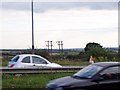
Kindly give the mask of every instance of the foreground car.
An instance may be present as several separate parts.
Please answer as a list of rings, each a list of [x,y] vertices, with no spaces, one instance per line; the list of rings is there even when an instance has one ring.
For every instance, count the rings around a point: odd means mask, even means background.
[[[11,59],[12,60],[8,63],[8,67],[13,68],[25,68],[38,67],[63,67],[61,65],[54,63],[52,63],[46,59],[40,56],[31,54],[20,54],[22,55],[17,55]]]
[[[69,76],[65,77],[50,81],[47,85],[46,88],[48,90],[98,90],[96,89],[103,90],[118,90],[120,87],[120,63],[116,62],[102,62],[98,63],[95,63],[84,68],[78,72],[71,76]]]

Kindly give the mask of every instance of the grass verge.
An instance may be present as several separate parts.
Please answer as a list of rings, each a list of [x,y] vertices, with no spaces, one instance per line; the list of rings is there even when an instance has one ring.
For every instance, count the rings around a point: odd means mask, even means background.
[[[3,75],[2,78],[2,86],[3,90],[6,88],[12,89],[13,87],[13,89],[16,88],[24,88],[22,89],[27,88],[45,88],[46,84],[51,80],[62,77],[71,75],[74,73],[59,73],[55,74],[29,74],[31,75],[28,74],[19,76],[15,75]]]

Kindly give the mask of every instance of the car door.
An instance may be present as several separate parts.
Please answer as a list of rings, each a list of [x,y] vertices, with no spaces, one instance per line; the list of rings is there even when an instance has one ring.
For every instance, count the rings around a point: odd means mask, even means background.
[[[48,63],[47,61],[42,58],[34,56],[32,56],[32,63],[34,67],[47,67]]]
[[[120,72],[119,68],[120,68],[119,66],[113,66],[111,67],[110,67],[106,69],[101,72],[99,73],[101,74],[99,74],[102,79],[103,80],[101,80],[97,82],[96,83],[95,85],[94,83],[95,89],[107,90],[105,89],[114,90],[118,90],[120,87]]]
[[[21,67],[25,68],[32,67],[31,58],[30,56],[28,56],[24,57],[21,61]]]

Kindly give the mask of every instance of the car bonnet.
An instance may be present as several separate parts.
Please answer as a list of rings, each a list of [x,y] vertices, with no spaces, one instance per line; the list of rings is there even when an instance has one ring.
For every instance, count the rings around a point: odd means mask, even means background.
[[[70,76],[66,76],[68,77],[65,77],[53,80],[48,84],[48,86],[53,85],[53,84],[59,86],[73,86],[71,85],[77,86],[77,83],[79,83],[79,86],[86,86],[84,85],[85,83],[86,82],[89,80],[85,79],[77,79]]]

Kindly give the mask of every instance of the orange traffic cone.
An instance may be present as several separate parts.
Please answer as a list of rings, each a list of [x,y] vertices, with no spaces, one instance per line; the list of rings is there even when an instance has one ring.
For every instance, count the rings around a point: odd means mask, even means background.
[[[89,64],[93,64],[94,62],[93,58],[94,57],[90,56]]]

